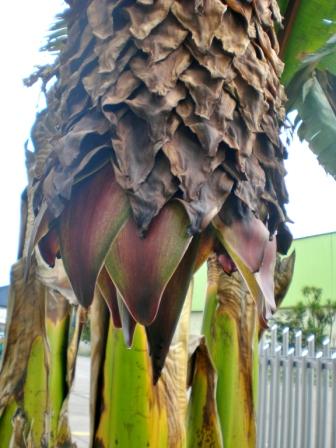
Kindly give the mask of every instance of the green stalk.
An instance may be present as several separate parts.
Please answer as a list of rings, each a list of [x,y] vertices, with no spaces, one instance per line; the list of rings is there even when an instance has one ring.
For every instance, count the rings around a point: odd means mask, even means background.
[[[245,287],[242,279],[238,274],[234,274],[230,277],[222,273],[214,257],[209,260],[208,268],[209,272],[209,279],[203,325],[203,329],[208,349],[218,377],[217,381],[216,400],[224,446],[228,448],[239,446],[241,448],[249,448],[254,447],[256,442],[255,409],[257,352],[256,348],[257,344],[256,317],[255,306],[251,297]]]
[[[68,385],[66,380],[67,366],[67,353],[69,332],[70,316],[70,304],[59,295],[51,295],[49,294],[46,313],[46,328],[48,343],[50,351],[49,362],[49,376],[48,380],[49,394],[49,446],[56,446],[59,427],[59,420],[63,403],[68,393]]]
[[[29,446],[33,447],[48,446],[63,446],[72,442],[67,422],[66,406],[71,383],[67,377],[70,365],[67,359],[70,305],[60,294],[53,293],[38,280],[34,264],[27,281],[24,280],[24,259],[13,265],[6,343],[0,375],[0,441],[9,441],[12,447]]]
[[[99,418],[101,411],[100,407],[101,397],[101,384],[104,368],[106,345],[109,328],[109,311],[106,304],[99,291],[96,291],[96,294],[90,309],[90,323],[91,345],[91,363],[90,386],[90,447],[94,447],[94,442],[97,426],[99,423]]]
[[[24,398],[23,403],[23,408],[30,424],[30,430],[29,437],[31,438],[32,446],[45,446],[47,442],[46,414],[48,401],[48,375],[45,348],[44,342],[42,336],[38,336],[33,343],[32,346],[28,362],[25,382],[23,388],[23,394]]]
[[[205,448],[211,446],[219,448],[223,446],[221,430],[217,411],[216,396],[216,387],[217,377],[207,346],[206,341],[202,338],[193,356],[193,362],[190,363],[193,365],[193,374],[191,382],[191,393],[188,406],[187,421],[187,447],[192,448],[196,446]],[[211,327],[213,314],[217,306],[216,291],[217,293],[217,283],[216,279],[211,279],[214,281],[208,282],[208,288],[207,303],[203,315],[203,327]]]
[[[71,310],[71,317],[74,316],[74,326],[73,331],[69,331],[72,329],[72,324],[70,325],[71,318],[69,318],[69,322],[68,333],[70,333],[70,337],[68,339],[68,343],[66,353],[66,367],[65,374],[66,392],[64,395],[57,426],[57,437],[55,441],[55,446],[60,447],[65,447],[72,446],[71,439],[71,432],[68,417],[68,406],[71,388],[74,380],[76,363],[80,339],[84,323],[87,318],[87,311],[79,306]]]
[[[137,325],[134,335],[132,347],[127,349],[122,331],[115,328],[109,317],[109,312],[101,296],[97,292],[91,311],[92,350],[91,355],[91,447],[124,447],[181,448],[185,447],[185,410],[187,397],[186,392],[188,323],[190,314],[191,294],[187,298],[171,349],[168,355],[166,365],[157,384],[153,386],[153,376],[151,360],[148,352],[147,339],[144,327]]]
[[[106,347],[104,367],[102,396],[103,402],[103,408],[96,434],[95,446],[108,447],[116,446],[135,447],[139,446],[150,447],[168,446],[168,428],[167,415],[164,407],[159,405],[159,388],[152,385],[152,377],[151,366],[147,350],[146,336],[143,328],[139,326],[135,330],[132,349],[128,349],[125,344],[122,332],[114,327],[110,321]]]
[[[223,447],[221,431],[218,418],[215,395],[216,381],[216,373],[214,369],[204,340],[202,340],[194,355],[194,370],[192,382],[191,394],[188,408],[187,421],[187,447],[192,448],[196,447],[205,448],[209,447],[218,448]]]
[[[12,434],[12,420],[17,409],[17,402],[13,400],[7,404],[7,405],[0,419],[0,440],[4,447],[8,447],[9,446]]]
[[[46,370],[44,320],[44,309],[45,289],[37,279],[34,266],[27,281],[24,280],[24,266],[25,262],[22,258],[13,266],[11,274],[11,285],[9,303],[9,310],[6,333],[6,342],[0,374],[0,425],[2,429],[2,434],[5,439],[27,440],[40,447],[43,440],[45,442],[44,431],[45,427],[44,416],[47,400]],[[13,425],[8,423],[8,413],[14,414]],[[17,405],[13,412],[13,402]]]

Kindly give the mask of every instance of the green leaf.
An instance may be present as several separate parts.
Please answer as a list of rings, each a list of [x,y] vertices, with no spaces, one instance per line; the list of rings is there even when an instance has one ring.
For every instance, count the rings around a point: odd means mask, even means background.
[[[284,15],[285,12],[288,4],[289,2],[289,0],[278,0],[278,4],[282,15]]]
[[[333,1],[305,0],[300,2],[299,8],[293,24],[290,30],[290,35],[284,52],[285,69],[281,80],[287,85],[293,76],[299,69],[304,58],[320,49],[327,41],[331,37],[336,33],[336,3]],[[329,65],[335,72],[336,66],[330,63]]]
[[[310,54],[304,58],[303,62],[305,66],[310,65],[314,67],[312,68],[328,69],[331,73],[336,74],[336,34],[327,40],[324,46],[319,49],[314,53]]]
[[[303,71],[298,75],[299,79],[294,79],[289,87],[288,92],[292,99],[290,107],[297,110],[302,122],[298,130],[299,138],[307,140],[312,151],[316,154],[321,165],[332,175],[336,178],[336,121],[335,106],[331,104],[324,86],[319,82],[324,80],[324,75],[319,72],[310,76],[306,77],[306,71]]]

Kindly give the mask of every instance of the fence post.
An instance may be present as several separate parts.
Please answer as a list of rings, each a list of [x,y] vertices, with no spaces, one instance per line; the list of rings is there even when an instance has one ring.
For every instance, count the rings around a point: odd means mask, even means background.
[[[281,340],[282,349],[280,355],[281,359],[280,360],[279,375],[279,379],[280,395],[279,393],[280,402],[277,404],[280,410],[279,415],[279,423],[277,427],[282,429],[276,432],[279,432],[276,448],[281,448],[283,435],[283,427],[286,422],[284,415],[287,411],[286,404],[285,392],[285,388],[287,384],[286,381],[285,372],[287,361],[289,346],[289,330],[287,327],[282,330],[282,342]]]
[[[302,428],[303,440],[302,447],[313,448],[317,447],[313,444],[314,438],[313,412],[313,398],[314,380],[315,358],[315,335],[310,335],[307,339],[308,351],[308,355],[303,375],[305,375],[306,379],[304,391],[305,401],[305,413],[304,424]]]
[[[282,397],[281,420],[281,426],[279,442],[280,443],[279,447],[291,447],[291,436],[293,429],[292,407],[293,385],[293,367],[294,349],[289,347],[289,329],[285,328],[283,331],[283,338],[282,342],[283,346],[283,353],[282,351],[283,358],[282,363],[283,365],[282,370],[283,374],[282,381]]]
[[[257,428],[258,448],[265,448],[266,433],[267,429],[267,406],[269,401],[268,398],[268,361],[269,357],[270,349],[269,343],[264,343],[264,340],[262,340],[259,361],[259,380],[258,403]]]
[[[335,447],[336,445],[336,423],[335,425],[336,419],[336,352],[334,353],[333,353],[331,357],[332,367],[332,416],[331,420],[332,424],[332,432],[331,443],[331,447]]]
[[[320,370],[320,386],[321,388],[319,392],[320,401],[319,412],[319,442],[318,446],[322,448],[328,448],[327,443],[328,436],[327,431],[328,427],[329,405],[328,401],[329,381],[329,376],[330,352],[331,354],[330,345],[330,338],[325,338],[322,343],[322,351],[323,357],[321,357]]]
[[[279,382],[281,346],[277,343],[277,327],[278,326],[274,325],[271,330],[271,360],[270,358],[271,366],[270,389],[269,427],[268,438],[268,447],[277,447],[277,440],[279,432],[277,429],[277,425],[279,418],[279,395],[280,381]]]
[[[321,436],[321,432],[324,428],[322,417],[322,393],[321,395],[322,389],[322,364],[323,360],[322,359],[323,353],[319,351],[316,355],[316,362],[315,366],[316,372],[316,380],[315,391],[316,395],[315,406],[315,444],[310,446],[315,447],[323,448],[323,445],[320,444]]]
[[[305,356],[309,353],[305,350],[302,350],[302,332],[298,331],[295,335],[295,367],[296,372],[295,383],[295,398],[294,423],[294,428],[302,428],[303,397],[304,397],[303,390],[304,392],[304,382],[303,365]],[[294,440],[292,446],[297,447],[301,447],[302,435],[302,431],[294,431]]]

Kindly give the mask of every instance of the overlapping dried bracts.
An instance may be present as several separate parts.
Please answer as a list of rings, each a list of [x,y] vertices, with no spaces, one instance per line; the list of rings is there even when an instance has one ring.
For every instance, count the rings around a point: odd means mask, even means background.
[[[68,17],[68,43],[60,57],[56,83],[48,93],[48,110],[39,116],[34,131],[34,144],[39,157],[35,173],[35,213],[46,208],[55,220],[49,218],[49,227],[59,226],[62,256],[79,301],[89,304],[98,274],[107,259],[107,271],[133,318],[147,325],[155,318],[164,291],[195,235],[205,229],[218,214],[226,226],[245,221],[253,227],[255,220],[261,220],[270,232],[262,232],[266,240],[277,231],[280,248],[286,246],[285,212],[284,205],[287,201],[283,162],[286,153],[279,139],[279,127],[284,117],[284,92],[279,80],[283,65],[277,55],[278,48],[273,21],[280,17],[274,1],[262,0],[93,0],[89,2],[72,1]],[[177,240],[172,263],[167,269],[159,265],[164,258],[153,246],[160,245],[168,253],[168,245],[162,244],[163,239]],[[120,206],[122,194],[128,204],[117,229],[108,224],[121,216],[103,191],[106,187],[117,199],[116,209]],[[99,253],[87,249],[95,264],[88,259],[85,263],[86,274],[81,278],[81,269],[75,267],[85,256],[87,240],[99,246]],[[134,290],[129,298],[120,285],[136,280],[137,297],[145,304],[135,303]],[[155,298],[149,298],[147,284],[142,288],[140,278],[150,272]],[[127,244],[133,231],[146,238],[140,243]],[[115,258],[128,266],[129,274],[112,265]],[[266,241],[256,256],[260,258],[258,268],[265,259]],[[94,193],[83,193],[90,182],[97,187]],[[152,266],[165,270],[164,275],[154,274]],[[133,255],[137,262],[126,263],[126,254]],[[131,278],[142,259],[141,273]],[[100,214],[97,203],[106,204]],[[87,231],[92,231],[91,237],[84,237]]]

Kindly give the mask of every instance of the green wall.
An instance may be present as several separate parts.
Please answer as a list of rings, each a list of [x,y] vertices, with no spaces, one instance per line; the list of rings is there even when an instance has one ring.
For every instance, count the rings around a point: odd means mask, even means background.
[[[336,300],[336,232],[296,239],[292,245],[296,252],[296,259],[293,279],[288,292],[283,302],[282,307],[289,307],[294,305],[303,299],[302,290],[303,286],[315,286],[323,289],[323,297],[324,301],[328,299]]]
[[[205,262],[199,269],[194,276],[194,285],[193,296],[192,311],[203,311],[206,293],[207,281],[207,265]]]
[[[296,239],[293,243],[292,247],[296,252],[296,260],[293,279],[289,290],[283,302],[282,307],[289,307],[294,305],[303,299],[302,290],[303,286],[315,286],[323,289],[323,300],[329,299],[336,300],[336,232]],[[194,280],[193,311],[203,311],[207,279],[206,271],[207,272],[206,264],[204,264],[195,275]]]

